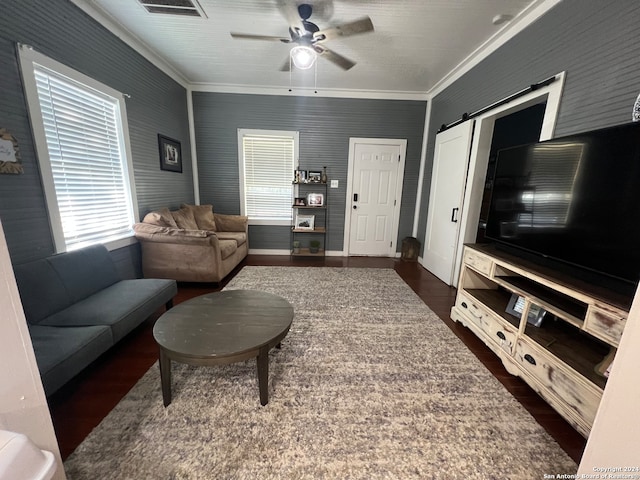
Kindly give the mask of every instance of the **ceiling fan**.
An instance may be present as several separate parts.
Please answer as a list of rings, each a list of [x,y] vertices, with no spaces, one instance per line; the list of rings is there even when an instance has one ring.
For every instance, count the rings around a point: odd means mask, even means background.
[[[315,24],[309,21],[313,10],[312,6],[308,4],[302,4],[297,7],[300,19],[289,27],[290,38],[230,32],[233,39],[244,39],[274,41],[296,44],[291,53],[291,58],[296,66],[303,69],[311,67],[317,55],[320,55],[343,69],[348,70],[354,66],[355,62],[325,47],[324,43],[335,38],[346,37],[375,30],[369,16],[350,22],[322,30]],[[281,71],[290,71],[290,62],[288,58]]]

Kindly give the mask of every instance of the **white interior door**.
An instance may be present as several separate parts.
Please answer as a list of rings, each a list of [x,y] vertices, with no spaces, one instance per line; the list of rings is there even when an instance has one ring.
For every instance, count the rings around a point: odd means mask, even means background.
[[[406,148],[406,140],[392,140],[388,143],[379,139],[352,139],[350,154],[350,162],[352,162],[351,184],[348,190],[347,206],[350,210],[349,218],[348,255],[387,256],[394,254],[397,234],[398,215],[400,204],[399,199],[402,189],[402,175],[404,168],[404,156]]]
[[[436,135],[433,169],[429,201],[423,265],[431,272],[446,283],[452,285],[459,225],[458,221],[461,215],[469,156],[474,125],[474,121],[467,121]]]

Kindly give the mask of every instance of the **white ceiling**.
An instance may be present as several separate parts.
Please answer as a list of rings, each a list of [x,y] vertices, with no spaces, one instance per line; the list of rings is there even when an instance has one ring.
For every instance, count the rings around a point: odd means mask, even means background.
[[[560,0],[307,0],[315,9],[310,19],[322,29],[370,16],[375,28],[374,32],[328,41],[324,46],[358,63],[352,69],[345,71],[320,57],[316,70],[281,72],[280,68],[286,60],[291,46],[280,42],[232,39],[229,31],[288,37],[289,22],[284,16],[303,0],[198,0],[207,18],[148,13],[137,0],[72,0],[79,6],[183,84],[194,88],[224,91],[236,89],[317,89],[321,91],[365,91],[372,96],[425,95],[464,63],[482,55],[482,51],[525,26]],[[513,15],[515,19],[497,27],[491,20],[498,14]]]

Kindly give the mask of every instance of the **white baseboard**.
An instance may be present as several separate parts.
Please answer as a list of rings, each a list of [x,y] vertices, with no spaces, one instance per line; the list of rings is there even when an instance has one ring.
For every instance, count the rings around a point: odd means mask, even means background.
[[[291,254],[290,250],[286,249],[249,249],[249,254],[254,255],[289,255]],[[348,255],[343,251],[327,251],[324,256],[331,257],[343,257]],[[394,258],[401,258],[401,252],[395,252]]]
[[[249,249],[249,254],[254,255],[287,255],[287,256],[291,254],[290,250],[286,249]],[[327,251],[324,256],[345,256],[344,251]]]

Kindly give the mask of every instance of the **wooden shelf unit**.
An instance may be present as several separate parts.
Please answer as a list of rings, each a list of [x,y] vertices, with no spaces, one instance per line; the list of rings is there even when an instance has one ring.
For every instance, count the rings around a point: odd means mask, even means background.
[[[328,194],[327,183],[298,183],[294,182],[292,206],[291,243],[290,255],[293,257],[325,257],[327,225],[328,221]],[[306,197],[311,193],[319,193],[323,194],[324,201],[322,206],[304,205],[295,205],[295,199],[299,196]],[[320,225],[315,224],[313,229],[296,228],[295,223],[297,214],[306,215],[314,214],[316,223],[320,223]],[[298,252],[294,252],[293,242],[297,240],[300,241],[300,237],[311,240],[316,239],[321,242],[318,252],[311,253],[309,246],[301,246]],[[304,237],[309,234],[311,237]]]
[[[607,356],[617,348],[629,310],[631,300],[599,288],[586,286],[581,282],[501,251],[490,245],[465,245],[456,302],[451,311],[451,318],[467,327],[487,345],[502,361],[507,371],[522,378],[586,438],[589,433],[607,380],[600,367]],[[529,311],[539,307],[547,311],[539,327],[527,321]],[[520,317],[510,314],[507,309],[514,294],[524,300]]]

